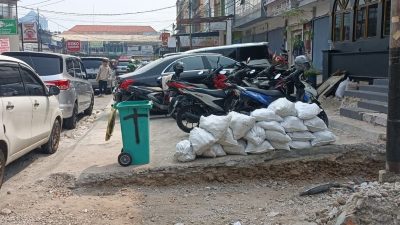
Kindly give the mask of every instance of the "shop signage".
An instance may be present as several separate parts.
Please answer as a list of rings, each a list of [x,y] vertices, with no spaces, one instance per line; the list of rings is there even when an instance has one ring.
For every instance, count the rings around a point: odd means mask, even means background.
[[[79,52],[81,48],[81,42],[76,40],[68,40],[67,42],[66,40],[66,45],[67,51],[72,52]]]
[[[90,47],[93,48],[103,48],[104,46],[102,41],[91,41],[90,43]]]
[[[9,38],[0,38],[0,53],[7,52],[9,52],[11,50],[10,47],[10,42]]]
[[[24,23],[20,26],[22,26],[23,39],[24,43],[37,43],[38,41],[37,28],[37,24],[35,23]]]
[[[16,35],[17,33],[17,20],[15,19],[0,19],[0,34],[3,35]]]

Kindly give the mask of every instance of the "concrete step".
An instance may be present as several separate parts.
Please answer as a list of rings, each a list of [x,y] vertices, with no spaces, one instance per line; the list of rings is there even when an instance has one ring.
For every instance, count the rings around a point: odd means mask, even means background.
[[[359,90],[364,91],[376,92],[381,93],[385,93],[387,94],[389,89],[388,86],[384,85],[360,85],[359,88]]]
[[[388,86],[389,84],[389,79],[374,79],[373,84],[376,85],[384,85]]]
[[[388,94],[386,93],[380,93],[368,91],[356,90],[348,90],[347,92],[346,90],[344,96],[370,100],[377,101],[387,102],[388,96]]]
[[[382,113],[388,113],[388,104],[385,102],[378,101],[366,100],[362,100],[358,102],[358,107],[361,108],[367,109],[375,111]]]
[[[387,125],[387,114],[383,113],[370,113],[367,112],[363,113],[363,121],[367,122],[375,126],[380,125],[378,126],[386,127]]]
[[[363,119],[363,114],[366,113],[374,113],[377,111],[374,111],[366,109],[354,107],[351,107],[347,108],[340,108],[340,114],[341,116],[353,119],[362,121]]]

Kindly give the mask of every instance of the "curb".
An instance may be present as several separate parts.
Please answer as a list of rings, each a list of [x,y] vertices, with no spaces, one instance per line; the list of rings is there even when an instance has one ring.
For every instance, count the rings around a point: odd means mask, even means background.
[[[386,132],[369,124],[356,125],[354,121],[343,121],[341,120],[346,120],[348,119],[341,118],[340,120],[335,118],[330,118],[330,126],[328,127],[339,130],[344,131],[351,134],[358,134],[364,138],[367,139],[371,141],[385,141],[386,139]],[[361,121],[356,121],[359,122]],[[384,129],[386,128],[381,128]]]
[[[296,172],[296,168],[306,165],[311,167],[318,162],[323,161],[323,165],[327,168],[331,168],[327,164],[334,164],[340,167],[341,163],[337,159],[344,161],[348,160],[365,161],[370,161],[376,163],[384,163],[384,145],[368,143],[360,144],[338,145],[332,145],[315,148],[293,151],[276,151],[259,155],[239,156],[230,156],[213,159],[202,159],[189,163],[176,164],[172,166],[158,167],[152,168],[134,167],[122,168],[118,171],[113,172],[91,173],[83,173],[78,176],[70,175],[63,173],[50,175],[51,178],[57,180],[68,177],[69,187],[73,189],[82,187],[103,186],[120,186],[129,184],[146,185],[154,185],[161,186],[173,184],[180,184],[183,182],[195,182],[214,181],[225,182],[233,178],[243,179],[243,177],[272,177],[281,176],[286,172],[292,173],[301,178],[300,172]],[[373,168],[359,166],[361,171]],[[318,169],[314,169],[310,168],[310,172],[319,173]],[[355,165],[352,163],[347,163],[343,168],[347,165]],[[282,168],[278,170],[273,169],[277,167]],[[74,180],[71,184],[71,178]]]

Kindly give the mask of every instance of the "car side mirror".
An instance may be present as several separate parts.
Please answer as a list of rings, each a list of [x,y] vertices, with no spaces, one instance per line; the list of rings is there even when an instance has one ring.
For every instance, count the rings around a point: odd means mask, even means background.
[[[51,96],[55,96],[60,94],[60,89],[56,86],[51,85],[50,87],[49,85],[49,90],[48,95]]]

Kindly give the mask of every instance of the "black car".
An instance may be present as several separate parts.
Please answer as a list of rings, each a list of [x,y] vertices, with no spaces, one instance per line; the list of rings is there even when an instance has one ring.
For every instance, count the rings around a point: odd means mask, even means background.
[[[233,69],[236,61],[226,57],[219,54],[207,53],[201,53],[189,54],[183,53],[170,56],[156,60],[142,67],[131,73],[126,74],[119,76],[120,84],[122,84],[125,80],[125,83],[129,83],[138,86],[151,86],[155,87],[158,86],[157,82],[157,78],[161,76],[168,75],[174,73],[173,69],[173,65],[178,62],[182,62],[184,65],[184,71],[181,76],[181,79],[190,82],[198,82],[205,78],[205,75],[199,75],[199,72],[217,68],[217,64],[219,59],[219,65],[223,65],[225,69]]]

